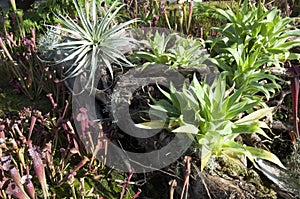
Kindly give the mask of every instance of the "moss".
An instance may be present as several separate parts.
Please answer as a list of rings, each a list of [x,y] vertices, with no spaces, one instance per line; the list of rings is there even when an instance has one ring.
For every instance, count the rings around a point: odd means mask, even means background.
[[[239,180],[239,187],[245,190],[254,195],[258,198],[264,198],[273,199],[277,198],[277,194],[276,193],[272,188],[267,188],[271,186],[270,185],[267,179],[266,183],[255,170],[250,168],[240,166],[234,162],[229,160],[224,157],[222,157],[217,159],[218,166],[217,166],[215,170],[218,175],[225,179],[230,180],[230,179],[235,180],[235,179]]]

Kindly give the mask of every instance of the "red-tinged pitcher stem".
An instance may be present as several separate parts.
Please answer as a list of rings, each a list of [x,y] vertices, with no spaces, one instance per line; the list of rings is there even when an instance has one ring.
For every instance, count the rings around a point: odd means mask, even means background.
[[[134,195],[132,199],[134,199],[138,198],[141,192],[142,192],[141,189],[138,189],[138,192]]]
[[[297,138],[299,138],[299,134],[298,117],[298,107],[299,91],[299,77],[294,77],[291,81],[292,97],[293,116],[294,121],[294,125],[295,131]]]
[[[32,139],[31,138],[31,137],[34,127],[35,124],[37,119],[35,116],[32,116],[29,130],[28,140]]]
[[[32,145],[32,141],[30,140],[29,139],[27,143],[28,145],[28,151],[30,156],[31,156],[33,163],[33,167],[36,175],[40,183],[42,188],[43,194],[44,199],[47,199],[49,195],[48,190],[48,185],[46,179],[45,169],[45,165],[44,165],[39,153],[38,152],[36,147]]]
[[[299,80],[300,70],[299,66],[292,65],[292,66],[293,67],[289,68],[289,72],[293,75],[292,76],[290,80],[291,84],[292,100],[293,117],[294,123],[294,127],[296,138],[298,139],[300,138],[298,122],[298,109],[299,91]]]
[[[186,169],[186,173],[184,179],[183,186],[180,199],[187,199],[188,195],[189,183],[189,179],[191,171],[191,164],[192,158],[188,156],[185,156],[184,160]]]
[[[122,191],[120,197],[120,199],[124,199],[123,198],[125,195],[126,190],[127,186],[128,185],[130,181],[132,176],[133,176],[133,172],[131,171],[128,176],[128,179],[124,181],[123,188],[122,186]]]

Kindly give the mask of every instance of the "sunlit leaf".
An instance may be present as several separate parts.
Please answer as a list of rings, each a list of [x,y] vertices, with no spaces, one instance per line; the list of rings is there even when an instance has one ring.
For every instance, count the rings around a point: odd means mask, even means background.
[[[201,171],[203,171],[203,170],[207,164],[209,160],[212,155],[212,149],[208,148],[205,144],[203,144],[201,150],[202,148],[201,153]]]
[[[172,132],[179,133],[186,133],[197,134],[199,130],[195,125],[191,124],[189,124],[185,123],[184,125],[177,128],[172,131]]]
[[[241,123],[252,121],[258,120],[270,114],[274,111],[274,107],[266,107],[268,108],[263,108],[256,111],[250,114],[235,122],[236,123],[238,124]]]
[[[278,158],[277,156],[272,153],[262,149],[248,146],[244,146],[244,148],[250,152],[254,157],[267,160],[274,163],[279,166],[285,169],[285,167]]]
[[[137,124],[135,124],[136,127],[144,129],[162,129],[164,126],[165,124],[166,123],[159,120],[157,120],[155,121],[145,122]]]

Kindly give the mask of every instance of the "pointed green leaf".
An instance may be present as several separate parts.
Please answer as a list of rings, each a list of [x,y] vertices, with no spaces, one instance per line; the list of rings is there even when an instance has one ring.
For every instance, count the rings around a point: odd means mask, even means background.
[[[258,120],[272,113],[274,109],[274,107],[266,107],[268,108],[263,108],[256,111],[250,114],[235,122],[237,124],[243,123],[246,122]]]
[[[254,157],[267,160],[274,163],[279,166],[285,169],[286,169],[285,167],[281,162],[277,156],[272,153],[262,149],[248,146],[243,147],[250,152]]]

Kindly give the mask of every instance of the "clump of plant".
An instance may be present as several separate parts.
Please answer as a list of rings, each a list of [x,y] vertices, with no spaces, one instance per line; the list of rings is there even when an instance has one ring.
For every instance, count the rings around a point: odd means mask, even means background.
[[[0,118],[0,198],[32,199],[39,198],[100,198],[133,198],[138,196],[141,191],[135,191],[134,187],[130,181],[132,174],[128,176],[127,175],[105,167],[103,161],[94,159],[91,153],[96,153],[104,148],[98,147],[92,151],[87,152],[76,133],[74,125],[69,116],[69,107],[66,101],[64,107],[60,107],[58,102],[49,94],[48,96],[52,104],[53,108],[52,112],[44,115],[41,111],[30,108],[25,108],[16,115],[13,119],[5,116]],[[79,112],[76,119],[80,122],[83,117],[82,112]],[[93,126],[84,126],[86,133],[92,130]]]
[[[25,31],[20,24],[18,31],[15,30],[16,33],[10,32],[12,33],[4,32],[3,37],[0,37],[0,48],[2,52],[0,56],[2,60],[3,66],[9,78],[14,91],[18,93],[22,92],[24,94],[31,100],[38,98],[44,92],[50,92],[55,86],[54,81],[56,77],[55,77],[54,73],[51,73],[48,65],[40,60],[38,56],[36,40],[36,33],[34,28],[30,28],[30,35],[26,36]],[[14,17],[18,19],[18,15],[15,13]],[[15,22],[21,23],[21,18]]]
[[[275,6],[269,10],[259,1],[256,6],[247,0],[245,0],[237,12],[233,12],[230,8],[226,10],[215,9],[216,13],[228,21],[222,27],[214,27],[213,30],[218,31],[221,35],[215,38],[211,38],[211,55],[217,59],[218,65],[221,69],[227,73],[228,77],[227,79],[230,85],[235,84],[237,88],[247,84],[248,86],[248,93],[255,94],[262,91],[268,99],[270,97],[270,93],[274,93],[276,89],[280,88],[277,77],[270,73],[269,67],[274,65],[280,68],[282,63],[288,60],[300,59],[299,54],[291,53],[289,49],[300,45],[300,40],[292,37],[300,35],[300,31],[290,23],[294,20],[288,17],[283,18],[280,11]]]
[[[37,41],[37,45],[40,56],[43,60],[50,60],[56,55],[55,52],[55,48],[52,46],[54,45],[62,42],[63,40],[63,39],[62,35],[58,34],[61,32],[57,30],[52,29],[54,28],[50,28],[42,35],[40,35]]]
[[[72,62],[71,65],[66,68],[64,80],[82,75],[86,76],[86,80],[83,84],[85,89],[92,91],[96,82],[96,75],[101,74],[101,70],[107,68],[112,78],[114,73],[113,64],[121,66],[130,66],[131,64],[124,55],[122,48],[130,48],[132,45],[133,39],[128,36],[125,29],[132,23],[136,22],[136,20],[130,20],[123,23],[116,23],[115,18],[122,6],[115,9],[117,3],[115,3],[106,11],[102,6],[98,11],[96,1],[94,0],[84,9],[74,0],[73,2],[77,12],[78,19],[74,19],[70,17],[59,14],[57,16],[61,23],[61,26],[49,26],[51,27],[50,31],[58,32],[63,38],[62,42],[51,44],[49,50],[58,52],[64,57],[57,59],[56,64],[63,64],[67,62]]]
[[[153,36],[149,30],[147,36],[147,40],[143,40],[139,42],[142,43],[140,44],[145,45],[145,50],[142,50],[134,53],[134,56],[138,59],[143,62],[147,62],[143,65],[148,65],[152,63],[161,64],[170,64],[172,59],[174,59],[174,55],[169,52],[168,51],[169,48],[173,47],[175,38],[175,34],[173,33],[168,34],[168,33],[165,34],[164,32],[160,34],[157,30]],[[149,49],[149,51],[146,50]]]
[[[177,34],[173,33],[168,34],[163,32],[163,34],[156,30],[154,35],[151,34],[151,30],[147,36],[147,40],[140,41],[144,48],[144,49],[134,53],[134,55],[141,63],[142,61],[144,68],[150,64],[165,64],[175,69],[179,67],[192,66],[203,66],[203,62],[208,59],[208,55],[205,54],[204,42],[202,39],[198,38],[187,37],[187,38],[182,37]]]
[[[31,100],[37,99],[44,93],[53,92],[56,88],[57,84],[55,83],[56,77],[55,72],[50,71],[48,63],[43,63],[39,58],[39,53],[37,49],[37,40],[38,34],[36,28],[36,21],[34,22],[27,20],[25,15],[26,11],[18,9],[16,4],[21,3],[14,0],[10,1],[11,8],[0,13],[0,22],[1,26],[0,41],[0,49],[2,50],[0,57],[2,60],[2,65],[4,69],[4,75],[6,75],[15,93],[23,93]]]
[[[153,28],[155,27],[166,28],[172,31],[177,31],[183,34],[191,34],[194,30],[195,27],[193,22],[194,4],[194,0],[190,1],[135,1],[134,3],[129,1],[127,2],[127,6],[126,13],[123,14],[129,18],[139,18],[144,21],[145,26]]]
[[[157,101],[153,99],[154,104],[150,106],[149,115],[160,119],[140,124],[139,126],[143,127],[147,126],[151,128],[163,127],[170,129],[175,133],[187,133],[191,135],[191,139],[195,139],[201,149],[201,170],[203,170],[210,158],[214,155],[217,157],[224,156],[243,165],[243,158],[247,156],[254,164],[257,158],[268,160],[284,168],[283,164],[280,161],[275,155],[268,151],[239,143],[235,140],[239,135],[257,133],[269,139],[263,129],[268,129],[267,125],[264,121],[260,121],[260,119],[271,114],[274,108],[264,108],[258,109],[248,114],[246,112],[256,107],[259,101],[243,97],[243,93],[246,87],[241,87],[235,90],[232,88],[226,91],[226,83],[224,78],[217,78],[211,86],[204,82],[200,83],[194,75],[193,80],[189,86],[184,86],[182,91],[178,91],[171,85],[169,92],[160,89],[167,99]]]
[[[195,26],[201,27],[197,30],[196,35],[202,38],[206,38],[209,36],[213,37],[218,35],[218,32],[214,30],[211,30],[212,27],[217,26],[222,26],[226,20],[215,12],[214,10],[217,8],[224,10],[225,10],[229,7],[234,11],[236,10],[238,6],[238,2],[234,1],[209,1],[205,2],[195,2],[195,9],[193,17],[194,18],[193,22],[194,26]]]
[[[56,118],[49,115],[43,115],[40,111],[29,108],[24,108],[16,119],[5,118],[0,120],[1,148],[1,160],[0,169],[2,174],[1,179],[1,197],[13,196],[16,198],[35,198],[39,195],[43,195],[43,198],[48,198],[51,194],[49,183],[58,182],[67,168],[65,163],[71,159],[66,159],[67,156],[62,154],[62,160],[59,167],[55,166],[56,162],[54,155],[59,142],[58,140],[63,138],[64,136],[58,137],[58,131],[65,135],[70,136],[69,132],[63,132],[64,130],[60,127],[65,126],[68,130],[67,123],[58,122]],[[73,135],[69,143],[65,143],[69,149],[65,152],[69,151],[75,146],[76,150],[73,150],[73,154],[79,153],[78,143]],[[62,120],[65,116],[65,111],[64,114],[60,116]],[[49,96],[53,102],[55,101]],[[47,177],[47,171],[49,175]]]
[[[204,66],[203,62],[208,59],[209,54],[206,54],[206,50],[205,47],[204,42],[202,39],[198,38],[186,37],[188,38],[180,37],[176,42],[173,48],[169,49],[169,52],[174,55],[174,58],[171,63],[171,67],[173,68],[189,66]]]

